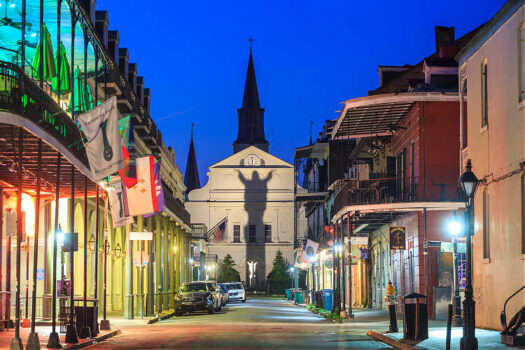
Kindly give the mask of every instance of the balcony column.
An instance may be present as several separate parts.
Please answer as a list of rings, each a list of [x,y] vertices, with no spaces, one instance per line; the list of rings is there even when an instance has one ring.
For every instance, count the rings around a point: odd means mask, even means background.
[[[154,243],[154,252],[153,254],[155,267],[154,276],[155,287],[154,292],[155,297],[154,301],[155,307],[154,311],[160,314],[163,308],[162,301],[162,293],[163,289],[162,276],[163,251],[162,247],[163,235],[162,219],[163,219],[161,214],[157,214],[154,218],[155,222]]]
[[[188,257],[186,247],[185,233],[183,229],[181,228],[180,227],[180,232],[181,252],[181,284],[186,282],[187,280],[187,262],[186,264]]]
[[[155,287],[154,280],[153,257],[154,246],[153,245],[154,241],[147,241],[147,252],[149,256],[149,262],[146,267],[146,291],[146,316],[150,316],[154,315],[154,299]],[[153,221],[151,217],[146,219],[148,231],[153,232],[154,240],[156,235],[153,229]]]
[[[171,234],[172,240],[172,248],[174,251],[172,262],[171,267],[172,265],[171,277],[170,275],[171,280],[171,284],[174,291],[177,291],[179,287],[179,282],[178,277],[177,277],[179,273],[178,266],[178,262],[180,258],[179,253],[180,251],[177,245],[178,241],[177,234],[177,227],[175,222],[171,223],[172,230]]]
[[[162,282],[163,280],[162,287],[162,294],[163,300],[162,304],[165,309],[169,309],[169,287],[168,289],[169,283],[169,260],[168,258],[171,251],[170,248],[169,242],[168,221],[168,217],[162,217],[163,242],[162,246],[163,250],[163,258],[162,271],[163,275]]]
[[[139,294],[138,299],[138,312],[142,318],[144,314],[144,270],[143,266],[140,266],[137,272],[138,273],[137,284],[137,289]],[[137,232],[144,232],[144,220],[142,216],[137,216]],[[140,257],[144,248],[145,241],[138,241],[137,254],[139,262],[141,259]],[[132,247],[132,244],[129,245]]]
[[[134,319],[134,305],[133,282],[133,242],[129,238],[129,232],[131,232],[131,224],[127,224],[125,227],[126,253],[126,264],[125,268],[126,274],[124,307],[124,317],[127,319]]]

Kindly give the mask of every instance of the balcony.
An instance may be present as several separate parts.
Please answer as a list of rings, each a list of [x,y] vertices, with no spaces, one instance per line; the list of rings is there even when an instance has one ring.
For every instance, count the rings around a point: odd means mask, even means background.
[[[190,226],[192,230],[191,233],[193,239],[201,239],[206,240],[207,238],[207,234],[208,230],[206,225],[202,223],[192,223]]]
[[[189,212],[185,209],[184,205],[176,198],[173,195],[169,188],[163,184],[163,189],[166,207],[182,221],[186,225],[190,226],[190,216]]]
[[[395,203],[438,202],[463,202],[456,180],[449,177],[431,176],[426,177],[404,178],[395,177],[391,178],[386,177],[382,178],[363,180],[354,179],[338,181],[339,187],[335,195],[333,208],[331,212],[332,216],[336,215],[346,207],[353,207],[355,211],[373,209],[372,205],[385,204],[392,204],[391,206],[385,205],[381,206],[381,211],[388,211],[390,206],[393,212],[397,207]]]

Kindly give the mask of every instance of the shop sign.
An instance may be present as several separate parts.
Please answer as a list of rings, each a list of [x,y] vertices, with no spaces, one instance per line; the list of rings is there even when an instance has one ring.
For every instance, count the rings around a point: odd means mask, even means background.
[[[148,264],[150,259],[149,254],[145,251],[141,251],[137,252],[134,252],[133,256],[133,260],[136,267],[144,267]]]
[[[389,228],[390,238],[390,249],[393,250],[405,250],[406,248],[406,228],[404,227],[393,227],[393,226]]]
[[[452,253],[454,252],[454,243],[450,242],[441,242],[441,252],[445,252]],[[466,244],[464,243],[456,243],[457,245],[457,253],[466,253]]]
[[[354,245],[368,245],[368,237],[364,236],[352,236],[351,239],[351,244]]]
[[[153,240],[153,232],[130,232],[130,236],[129,239],[133,241],[134,240],[146,240],[150,241]]]

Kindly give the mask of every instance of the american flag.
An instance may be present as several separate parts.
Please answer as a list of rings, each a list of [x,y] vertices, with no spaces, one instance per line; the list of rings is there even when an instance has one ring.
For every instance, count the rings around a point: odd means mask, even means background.
[[[220,224],[216,226],[212,233],[214,238],[215,242],[219,242],[223,240],[224,239],[224,235],[225,233],[227,220],[225,218]]]

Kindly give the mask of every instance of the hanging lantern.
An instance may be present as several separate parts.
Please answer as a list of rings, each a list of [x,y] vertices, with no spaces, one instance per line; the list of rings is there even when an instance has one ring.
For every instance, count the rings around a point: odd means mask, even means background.
[[[93,234],[92,233],[88,241],[89,247],[90,252],[95,252],[96,248],[96,240]]]
[[[121,256],[122,250],[119,243],[118,242],[113,250],[113,254],[116,258],[120,258]]]

